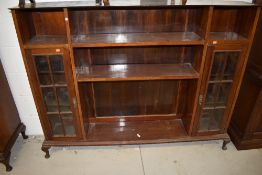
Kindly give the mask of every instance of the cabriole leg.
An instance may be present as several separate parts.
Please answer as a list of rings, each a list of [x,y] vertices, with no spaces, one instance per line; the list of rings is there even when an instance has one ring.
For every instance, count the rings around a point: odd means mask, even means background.
[[[52,147],[46,146],[42,146],[42,148],[41,148],[44,153],[45,151],[45,157],[46,159],[50,158],[50,156],[49,149]]]
[[[28,137],[25,133],[26,129],[26,127],[23,123],[23,128],[21,132],[21,134],[23,138],[24,139],[28,139]]]
[[[8,153],[5,159],[0,161],[2,162],[0,163],[3,163],[5,165],[6,169],[7,173],[8,172],[12,170],[12,166],[10,164],[10,160],[11,152],[8,152]]]

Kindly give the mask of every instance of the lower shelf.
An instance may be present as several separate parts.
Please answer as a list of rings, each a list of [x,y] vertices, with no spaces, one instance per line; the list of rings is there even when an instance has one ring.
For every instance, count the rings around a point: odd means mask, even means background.
[[[93,123],[89,124],[89,127],[87,133],[87,140],[91,142],[116,141],[120,142],[131,141],[153,140],[168,139],[174,139],[188,136],[181,119],[172,119],[174,120],[169,120],[147,121],[125,122],[119,122],[97,123]]]
[[[121,141],[107,141],[99,140],[95,141],[85,140],[66,140],[68,141],[62,140],[46,140],[44,141],[42,146],[48,148],[54,146],[54,147],[67,146],[101,146],[120,145],[125,145],[144,144],[156,144],[165,143],[184,142],[198,141],[217,140],[228,140],[230,139],[229,134],[225,133],[223,134],[201,135],[197,136],[183,136],[175,138],[167,139],[149,140],[141,139],[137,140],[133,140],[127,141],[129,140]]]

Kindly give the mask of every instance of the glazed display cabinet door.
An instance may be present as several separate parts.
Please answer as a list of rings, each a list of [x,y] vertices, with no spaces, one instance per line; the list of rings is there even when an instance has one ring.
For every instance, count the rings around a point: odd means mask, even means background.
[[[206,69],[204,73],[203,82],[204,82],[201,88],[201,94],[199,98],[199,108],[198,113],[199,117],[199,121],[197,126],[198,134],[206,134],[207,132],[211,132],[224,133],[225,128],[229,119],[231,111],[233,106],[232,105],[235,99],[237,86],[238,86],[240,77],[239,76],[242,70],[244,61],[245,53],[245,46],[230,46],[210,46],[208,50],[206,59],[205,68],[211,67],[210,69]]]
[[[72,73],[70,65],[70,61],[66,50],[60,49],[37,49],[29,51],[31,59],[30,62],[34,72],[31,72],[32,76],[34,80],[35,90],[40,98],[38,101],[40,108],[41,113],[42,125],[44,122],[45,128],[49,131],[48,136],[52,139],[63,137],[74,138],[78,137],[77,125],[76,112],[77,106],[74,92],[73,88]]]

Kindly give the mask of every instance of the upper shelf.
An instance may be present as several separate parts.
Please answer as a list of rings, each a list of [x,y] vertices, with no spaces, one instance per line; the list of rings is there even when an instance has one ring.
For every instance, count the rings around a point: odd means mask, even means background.
[[[16,12],[16,16],[19,28],[21,32],[21,38],[25,48],[42,48],[51,46],[54,47],[61,47],[68,43],[66,35],[66,28],[64,14],[64,13],[62,9],[60,10],[50,10],[28,11],[18,11]]]
[[[114,34],[104,34],[82,35],[78,35],[72,36],[72,43],[73,47],[96,47],[117,46],[137,46],[160,45],[197,45],[204,44],[204,40],[202,40],[200,36],[193,32],[170,32],[168,33],[136,33]]]
[[[143,80],[150,80],[173,79],[195,79],[199,78],[199,75],[189,63],[183,64],[133,64],[111,65],[98,65],[87,67],[81,67],[77,69],[77,80],[80,82],[87,82],[108,81],[120,81]]]
[[[183,7],[179,8],[171,8],[163,9],[159,8],[151,9],[142,9],[138,8],[130,9],[117,9],[107,10],[103,9],[99,10],[87,10],[83,9],[73,10],[69,10],[68,14],[69,18],[70,29],[72,37],[72,43],[74,47],[93,47],[120,46],[165,45],[200,45],[204,43],[203,38],[205,32],[208,12],[208,8],[202,7],[192,7],[188,8]]]
[[[253,9],[255,8],[249,7],[238,7],[240,8],[232,7],[215,7],[213,10],[212,20],[211,25],[211,27],[209,35],[209,39],[212,40],[235,42],[247,42],[251,35],[252,28],[255,18],[256,14],[256,10]]]
[[[209,40],[222,40],[228,42],[245,42],[249,41],[252,31],[251,31],[256,15],[256,8],[250,7],[228,7],[214,6],[212,15],[210,15],[210,8],[203,6],[193,6],[189,7],[183,6],[184,7],[162,8],[142,8],[136,7],[128,9],[124,8],[104,9],[87,9],[83,8],[77,9],[71,8],[66,12],[62,9],[43,9],[27,11],[17,10],[15,13],[19,29],[21,35],[22,43],[26,49],[35,48],[58,47],[64,47],[68,45],[68,35],[71,34],[72,44],[73,47],[101,47],[124,46],[153,46],[176,45],[204,45],[207,34]],[[207,33],[208,21],[211,17],[210,33]],[[68,28],[65,22],[70,23]],[[66,14],[68,14],[67,20],[65,20]]]

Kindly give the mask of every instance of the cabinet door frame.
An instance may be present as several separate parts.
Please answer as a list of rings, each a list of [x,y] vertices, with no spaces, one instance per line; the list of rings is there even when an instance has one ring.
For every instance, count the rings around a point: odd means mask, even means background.
[[[241,79],[240,75],[241,75],[245,68],[244,66],[243,68],[246,58],[247,60],[247,53],[248,45],[246,44],[226,44],[222,45],[209,45],[207,50],[207,54],[206,55],[202,80],[201,84],[199,97],[199,101],[197,104],[197,110],[194,124],[193,135],[197,135],[199,136],[206,135],[223,134],[227,132],[227,127],[228,127],[233,110],[236,100],[238,94],[237,93],[240,85]],[[202,107],[205,103],[206,95],[207,93],[208,83],[210,76],[215,55],[216,53],[220,53],[223,52],[240,52],[238,63],[237,63],[234,76],[232,85],[228,98],[224,114],[222,118],[220,126],[220,130],[198,131],[199,126],[201,117]]]
[[[35,101],[38,109],[39,115],[44,132],[46,136],[46,140],[51,140],[62,141],[69,140],[67,141],[74,140],[78,140],[82,138],[78,110],[78,106],[76,98],[75,89],[73,79],[73,74],[71,68],[71,64],[68,50],[63,48],[51,48],[47,49],[33,49],[27,50],[27,56],[30,72],[33,87],[35,88],[34,95],[36,100]],[[73,121],[75,128],[76,136],[68,137],[70,136],[65,136],[61,137],[53,136],[52,128],[47,116],[46,108],[44,102],[42,92],[40,88],[39,80],[38,79],[36,67],[33,55],[61,55],[63,58],[63,62],[66,81],[69,99],[71,109],[73,116]]]

